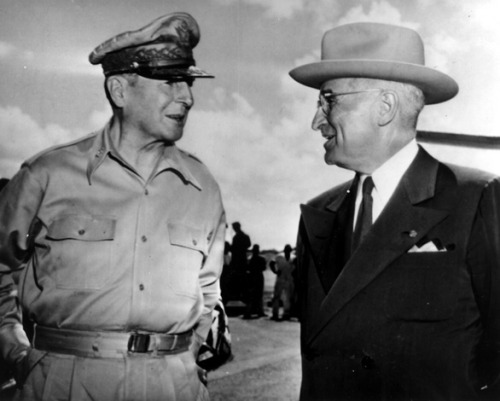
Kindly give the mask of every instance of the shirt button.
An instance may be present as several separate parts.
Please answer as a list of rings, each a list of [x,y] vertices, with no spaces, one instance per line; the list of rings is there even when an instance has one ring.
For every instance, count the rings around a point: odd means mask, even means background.
[[[192,241],[193,245],[195,245],[196,247],[197,243],[197,240],[193,239]]]
[[[147,242],[147,238],[144,234],[141,238],[142,242]]]
[[[85,234],[85,230],[84,229],[80,229],[78,232],[79,235],[84,235]]]
[[[144,285],[142,284],[139,285],[139,290],[142,291],[144,290]]]
[[[149,195],[149,193],[148,189],[145,189],[144,193],[145,195]]]

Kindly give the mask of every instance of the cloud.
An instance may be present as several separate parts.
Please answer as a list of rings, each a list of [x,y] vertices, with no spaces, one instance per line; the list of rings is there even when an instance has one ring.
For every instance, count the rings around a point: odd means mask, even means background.
[[[287,19],[291,19],[298,16],[303,17],[307,15],[313,16],[315,23],[315,27],[321,30],[325,30],[332,27],[332,23],[336,20],[342,9],[341,5],[331,0],[215,0],[220,4],[230,6],[242,2],[251,5],[260,7],[264,9],[264,16],[268,18]]]
[[[102,110],[93,110],[89,117],[89,122],[88,131],[93,131],[102,128],[110,119],[112,115],[112,110],[110,105],[106,104]]]
[[[295,13],[300,11],[304,9],[304,4],[308,0],[271,0],[273,1],[265,0],[244,0],[242,1],[248,4],[258,6],[265,8],[265,15],[270,18],[283,18],[288,19],[292,17]],[[232,5],[236,3],[240,2],[240,0],[217,0],[220,4],[227,5]]]
[[[82,75],[95,75],[102,76],[102,68],[99,66],[93,66],[88,62],[87,55],[77,50],[71,51],[64,51],[47,53],[21,49],[12,44],[0,40],[0,59],[8,60],[17,63],[22,63],[24,68],[29,68],[49,72],[53,72],[65,74]]]
[[[66,51],[48,56],[44,54],[36,54],[36,63],[31,66],[32,68],[46,72],[69,75],[103,76],[102,67],[99,65],[95,66],[90,64],[87,58],[87,55],[78,51],[70,52]]]
[[[302,16],[306,13],[313,16],[315,22],[314,26],[320,28],[320,30],[332,28],[332,22],[338,25],[353,22],[367,21],[386,22],[398,23],[401,19],[401,14],[396,7],[392,6],[388,1],[384,0],[370,3],[368,12],[365,12],[362,5],[358,5],[350,9],[343,18],[339,19],[342,12],[345,7],[341,2],[334,2],[327,0],[242,0],[245,3],[265,8],[264,14],[268,17],[289,19],[296,16]],[[217,0],[220,4],[227,5],[232,5],[241,0]]]
[[[0,41],[0,59],[8,60],[17,63],[22,63],[24,68],[28,68],[48,72],[53,72],[65,74],[80,75],[102,75],[102,70],[100,66],[93,66],[88,62],[87,55],[78,50],[64,51],[54,51],[50,53],[44,52],[40,52],[29,50],[24,50],[10,43],[4,41]]]
[[[485,0],[479,3],[467,1],[463,2],[448,2],[446,23],[438,26],[431,25],[427,27],[426,46],[427,65],[449,74],[459,83],[460,91],[455,99],[440,106],[432,106],[433,111],[428,113],[432,118],[422,120],[426,125],[426,129],[435,129],[439,126],[448,131],[470,134],[500,136],[496,114],[496,107],[498,95],[500,91],[500,80],[494,78],[500,70],[500,53],[497,46],[500,41],[500,29],[494,19],[500,9],[500,4],[496,1],[489,1]],[[444,112],[440,118],[438,111]]]
[[[43,150],[53,146],[62,144],[76,139],[103,127],[108,121],[112,113],[109,105],[105,104],[101,110],[95,110],[89,115],[87,124],[83,127],[71,129],[67,129],[57,124],[48,124],[42,127],[37,121],[17,107],[10,106],[4,107],[0,107],[0,140],[2,144],[0,148],[0,177],[11,177],[19,168],[22,162]]]
[[[467,12],[473,24],[480,27],[487,32],[494,33],[494,38],[486,34],[482,39],[491,41],[498,37],[498,16],[500,12],[500,3],[496,0],[483,0],[480,2],[475,2],[466,6],[462,4],[463,9]],[[460,6],[460,2],[454,4]]]
[[[11,44],[4,42],[0,41],[0,58],[3,58],[8,56],[15,52],[16,47]]]
[[[21,162],[48,147],[63,143],[73,139],[78,135],[55,124],[51,124],[41,128],[36,121],[16,107],[0,107],[0,140],[2,144],[0,148],[0,176],[10,178],[19,169]]]
[[[406,26],[414,29],[416,24],[413,24],[403,21],[401,13],[398,8],[394,7],[386,1],[377,1],[372,3],[371,2],[367,12],[361,5],[353,7],[349,10],[346,13],[343,17],[338,20],[338,25],[341,25],[356,22],[371,22],[388,23]]]
[[[303,9],[304,5],[304,0],[276,0],[272,1],[266,0],[244,0],[250,4],[263,6],[267,8],[266,14],[270,17],[283,18],[289,18],[299,11]]]
[[[0,41],[0,59],[5,59],[10,58],[19,59],[24,62],[33,60],[34,54],[32,51],[22,50],[18,48],[12,44],[2,41]]]
[[[260,116],[254,113],[241,114],[235,106],[233,109],[214,111],[192,111],[186,133],[179,146],[196,154],[208,166],[221,186],[224,201],[229,222],[239,220],[255,243],[260,243],[263,248],[283,246],[281,238],[285,237],[289,241],[294,240],[298,217],[297,184],[293,176],[299,165],[290,165],[290,160],[298,160],[292,155],[298,150],[291,148],[291,142],[286,140],[264,124]],[[293,137],[294,132],[285,132]]]
[[[448,72],[452,69],[451,64],[457,59],[456,54],[464,51],[464,45],[462,41],[443,32],[439,32],[431,38],[425,44],[426,62],[426,66],[436,69],[443,72]]]

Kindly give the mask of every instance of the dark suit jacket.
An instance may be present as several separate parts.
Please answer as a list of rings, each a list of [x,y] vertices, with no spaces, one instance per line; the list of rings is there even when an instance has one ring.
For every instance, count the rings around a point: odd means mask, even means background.
[[[499,399],[495,384],[500,371],[500,181],[489,174],[466,168],[442,164],[421,149],[403,177],[394,194],[359,247],[349,256],[349,235],[352,225],[349,209],[352,181],[339,186],[303,205],[297,248],[301,318],[302,379],[301,400],[448,400]],[[432,241],[444,251],[407,253],[411,247]]]

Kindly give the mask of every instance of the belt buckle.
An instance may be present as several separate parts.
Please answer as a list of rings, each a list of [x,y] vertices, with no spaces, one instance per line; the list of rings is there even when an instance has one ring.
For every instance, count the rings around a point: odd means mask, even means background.
[[[148,334],[132,333],[129,338],[127,347],[129,352],[140,353],[145,353],[149,351],[149,348],[151,336]]]

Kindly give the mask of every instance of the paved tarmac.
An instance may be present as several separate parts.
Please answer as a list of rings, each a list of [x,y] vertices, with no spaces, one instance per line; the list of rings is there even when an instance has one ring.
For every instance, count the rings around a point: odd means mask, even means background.
[[[299,323],[295,321],[287,321],[277,322],[270,320],[270,310],[266,309],[267,317],[258,319],[244,320],[239,317],[230,317],[229,321],[234,359],[208,374],[208,387],[212,401],[294,401],[298,400],[300,381]]]

